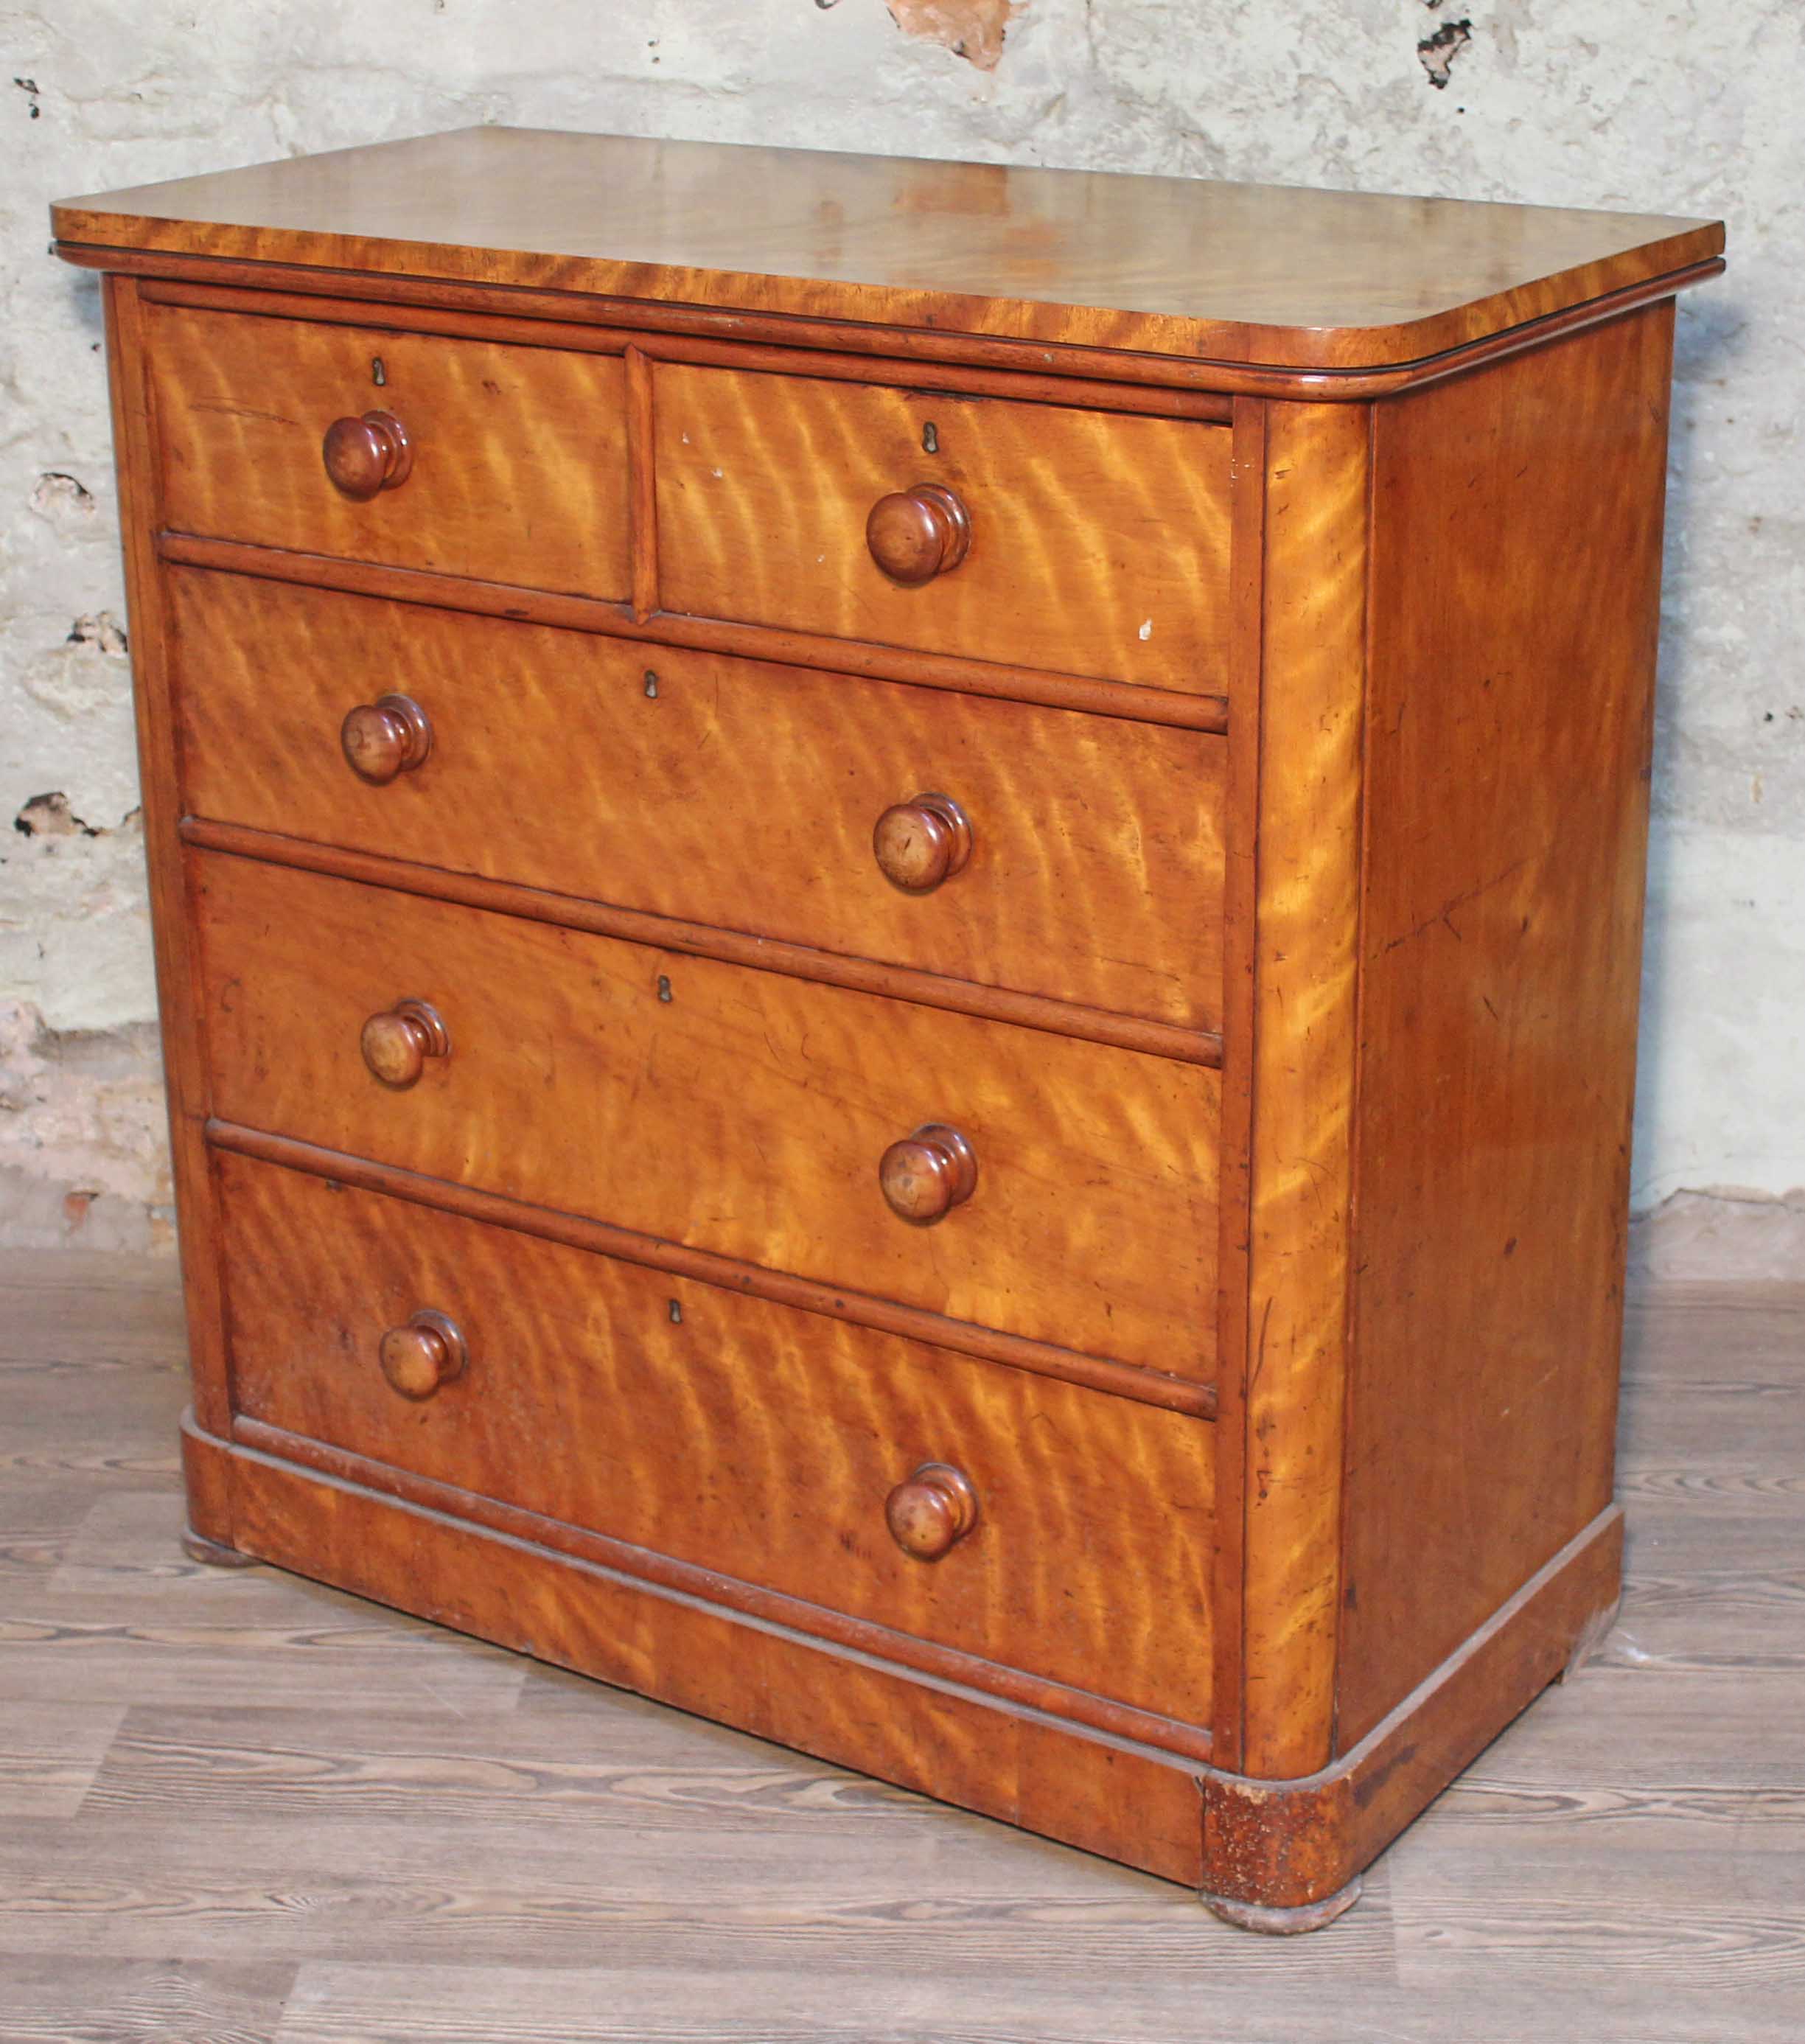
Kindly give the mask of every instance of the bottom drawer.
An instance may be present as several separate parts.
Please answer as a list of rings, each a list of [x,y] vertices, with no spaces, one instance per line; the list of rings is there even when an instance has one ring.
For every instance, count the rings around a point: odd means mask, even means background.
[[[1213,1427],[1201,1421],[243,1158],[217,1158],[235,1406],[240,1415],[484,1496],[1190,1724],[1208,1725]],[[971,1527],[937,1560],[905,1554],[889,1530],[885,1505],[893,1489],[929,1462],[962,1471],[976,1500]],[[383,1335],[424,1308],[445,1315],[463,1339],[463,1371],[417,1400],[391,1389],[378,1358]],[[916,1524],[931,1535],[941,1508],[929,1500]]]

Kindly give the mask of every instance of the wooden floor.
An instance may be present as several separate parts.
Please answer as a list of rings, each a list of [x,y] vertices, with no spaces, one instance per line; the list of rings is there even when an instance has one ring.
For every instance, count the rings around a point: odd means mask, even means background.
[[[184,1398],[179,1311],[164,1269],[14,1256],[0,1271],[0,2039],[197,2044],[582,2044],[584,2039],[922,2040],[1033,2044],[1197,2039],[1212,2044],[1723,2044],[1805,2038],[1805,1287],[1671,1288],[1633,1312],[1622,1474],[1630,1526],[1630,1582],[1622,1621],[1594,1662],[1520,1720],[1379,1865],[1357,1910],[1314,1938],[1269,1941],[1219,1925],[1179,1890],[265,1570],[217,1573],[182,1557],[175,1428]]]

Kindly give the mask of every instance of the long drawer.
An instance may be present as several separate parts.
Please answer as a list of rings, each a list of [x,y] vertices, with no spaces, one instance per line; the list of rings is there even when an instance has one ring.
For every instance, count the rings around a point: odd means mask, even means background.
[[[185,809],[205,816],[1203,1029],[1219,1024],[1224,740],[1205,734],[596,637],[227,575],[179,569],[169,575],[173,690],[179,720]],[[878,826],[906,830],[924,793],[950,797],[970,831],[962,859],[938,881],[922,863],[887,878],[873,840]],[[423,758],[387,727],[388,751],[354,772],[340,744],[343,720],[397,694],[417,705],[427,732]],[[885,843],[893,869],[912,847]]]
[[[1219,1074],[1203,1067],[232,857],[198,854],[191,870],[214,1112],[237,1122],[1065,1347],[1179,1374],[1207,1377],[1213,1358]],[[954,1130],[969,1148],[970,1170],[943,1133]],[[445,1032],[435,1031],[408,1002],[425,1002]],[[371,1076],[368,1047],[381,1067],[405,1088]]]
[[[218,1159],[235,1404],[245,1416],[478,1494],[1001,1663],[1196,1723],[1209,1723],[1212,1429],[1208,1424],[225,1155]],[[891,1497],[927,1464],[955,1471],[967,1487],[966,1529],[937,1556],[905,1552],[889,1529]],[[401,1395],[384,1374],[382,1338],[423,1312],[442,1315],[462,1348],[459,1372],[423,1397]]]
[[[164,520],[171,528],[191,534],[612,599],[625,597],[631,582],[624,367],[616,356],[218,311],[148,306],[148,359],[161,452]],[[342,420],[348,439],[338,458],[344,481],[374,494],[351,495],[327,472],[325,436]],[[405,457],[390,459],[393,428],[365,428],[369,414],[399,422]]]
[[[1204,694],[1225,691],[1231,433],[1223,426],[814,378],[659,363],[655,372],[660,587],[665,609]],[[875,537],[870,515],[886,499],[887,528]],[[923,579],[901,582],[880,557]]]

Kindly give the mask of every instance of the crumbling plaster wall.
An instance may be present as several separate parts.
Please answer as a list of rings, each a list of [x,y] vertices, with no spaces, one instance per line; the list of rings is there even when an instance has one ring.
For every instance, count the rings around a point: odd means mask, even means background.
[[[0,353],[0,1240],[163,1240],[169,1221],[96,283],[47,256],[44,206],[49,198],[483,121],[1711,214],[1730,221],[1730,279],[1681,301],[1637,1191],[1644,1208],[1685,1187],[1774,1196],[1805,1185],[1805,470],[1799,445],[1805,305],[1805,10],[1788,0],[1722,8],[1643,0],[1303,0],[1281,10],[1216,0],[43,0],[0,6],[0,256],[7,313]]]

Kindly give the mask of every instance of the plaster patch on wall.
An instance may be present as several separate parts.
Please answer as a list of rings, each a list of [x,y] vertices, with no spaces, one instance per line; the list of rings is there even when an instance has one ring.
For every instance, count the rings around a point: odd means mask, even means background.
[[[94,517],[97,508],[93,494],[74,475],[52,471],[40,474],[29,500],[31,509],[54,528],[64,532]]]
[[[983,71],[994,71],[1000,58],[1008,25],[1027,0],[885,0],[889,13],[903,32],[941,44]]]

